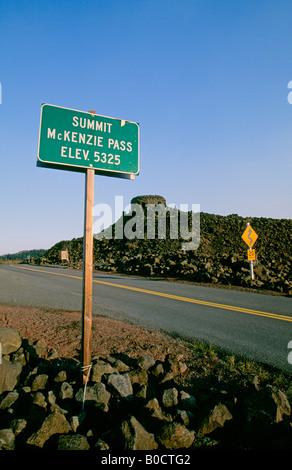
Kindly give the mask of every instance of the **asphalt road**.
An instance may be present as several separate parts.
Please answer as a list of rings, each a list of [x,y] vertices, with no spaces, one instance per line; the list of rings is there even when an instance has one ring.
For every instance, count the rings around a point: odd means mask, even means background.
[[[292,375],[292,365],[288,361],[289,348],[288,344],[292,339],[292,298],[252,293],[234,290],[204,287],[160,280],[153,280],[102,273],[95,273],[93,281],[93,314],[126,320],[139,325],[178,334],[189,338],[205,340],[228,351],[272,365]],[[82,272],[63,268],[36,267],[25,265],[0,265],[0,303],[81,311],[82,301]]]

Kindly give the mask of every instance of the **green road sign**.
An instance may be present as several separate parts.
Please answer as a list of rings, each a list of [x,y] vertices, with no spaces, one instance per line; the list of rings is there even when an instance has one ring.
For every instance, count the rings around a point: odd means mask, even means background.
[[[46,104],[42,104],[41,109],[38,150],[37,165],[79,171],[84,171],[89,168],[93,168],[97,174],[107,174],[112,176],[135,175],[139,173],[139,125],[134,122],[113,118]]]

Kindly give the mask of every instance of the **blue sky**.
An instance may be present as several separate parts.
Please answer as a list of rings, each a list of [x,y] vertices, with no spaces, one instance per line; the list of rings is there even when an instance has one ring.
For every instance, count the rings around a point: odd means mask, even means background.
[[[236,213],[245,217],[291,218],[292,105],[288,101],[288,84],[292,79],[292,4],[290,0],[162,0],[28,1],[0,0],[0,79],[2,90],[2,102],[0,106],[0,168],[1,174],[0,197],[0,254],[35,248],[48,248],[58,241],[83,236],[84,175],[68,171],[37,168],[36,162],[41,102],[84,111],[94,109],[98,114],[138,122],[140,126],[140,175],[132,181],[95,175],[95,204],[114,204],[115,195],[123,196],[125,205],[129,204],[132,197],[142,194],[158,194],[164,196],[169,204],[200,204],[201,211],[225,215]]]

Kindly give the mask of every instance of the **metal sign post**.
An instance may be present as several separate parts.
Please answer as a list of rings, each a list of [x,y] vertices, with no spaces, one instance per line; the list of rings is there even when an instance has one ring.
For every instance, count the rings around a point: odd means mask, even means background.
[[[256,259],[255,250],[251,248],[250,248],[247,250],[248,260],[250,264],[250,267],[251,279],[254,280],[254,260]]]
[[[250,267],[250,271],[251,279],[254,280],[254,271],[253,267],[254,269],[253,262],[254,262],[253,259],[250,259],[249,262]],[[251,248],[248,250],[252,250]]]
[[[248,258],[249,262],[251,279],[254,280],[254,267],[253,265],[255,257],[255,250],[251,250],[254,244],[258,237],[258,236],[255,231],[251,227],[249,222],[247,222],[247,226],[242,236],[242,238],[249,247],[248,254]]]

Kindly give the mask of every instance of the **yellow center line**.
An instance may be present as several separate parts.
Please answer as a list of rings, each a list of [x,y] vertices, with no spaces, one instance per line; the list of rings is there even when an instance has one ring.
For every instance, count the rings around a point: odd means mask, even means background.
[[[60,273],[56,273],[54,272],[37,269],[20,266],[14,265],[10,265],[11,267],[15,267],[15,268],[27,270],[34,271],[41,273],[43,273],[55,275],[60,276],[73,278],[77,279],[81,279],[82,281],[82,277],[78,276],[71,275]]]
[[[271,318],[284,321],[292,322],[292,317],[283,315],[259,311],[245,308],[205,301],[160,292],[139,288],[137,287],[127,286],[110,282],[97,280],[93,279],[93,282],[99,284],[133,291],[142,293],[171,299],[206,306],[234,311]],[[62,273],[58,273],[26,267],[22,267],[14,265],[9,265],[20,269],[24,269],[34,271],[41,273],[50,274],[82,280],[82,277]]]

